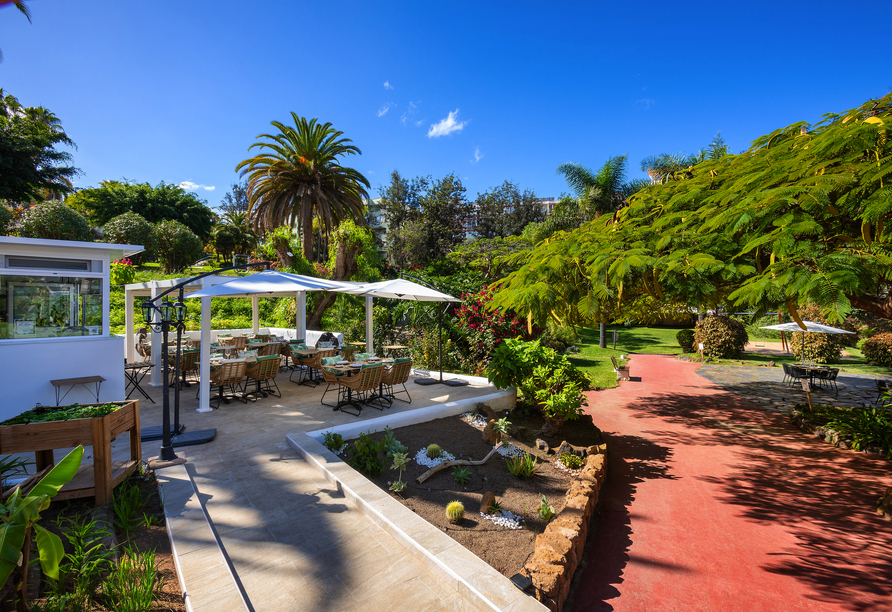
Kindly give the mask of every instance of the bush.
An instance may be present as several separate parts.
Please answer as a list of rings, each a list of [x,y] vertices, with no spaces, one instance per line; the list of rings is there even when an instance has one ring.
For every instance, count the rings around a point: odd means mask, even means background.
[[[892,367],[892,333],[884,333],[875,335],[863,342],[861,348],[863,355],[867,360],[869,364],[885,367]]]
[[[166,273],[171,273],[182,270],[191,265],[200,258],[203,251],[203,245],[199,237],[185,226],[177,221],[162,221],[156,225],[157,243],[157,254],[160,261],[163,265]]]
[[[7,235],[12,223],[14,216],[12,210],[7,206],[5,202],[0,201],[0,235]]]
[[[748,336],[744,326],[741,322],[724,315],[713,315],[697,323],[695,330],[695,343],[704,345],[704,355],[714,358],[734,358],[740,355],[748,341]]]
[[[790,336],[790,345],[791,351],[802,359],[813,361],[817,363],[833,363],[838,362],[843,346],[856,346],[858,338],[857,334],[833,334],[792,332]],[[814,304],[809,304],[799,309],[799,316],[804,321],[810,321],[836,327],[850,331],[856,331],[855,327],[852,322],[830,323],[828,319],[821,314],[820,307]]]
[[[146,249],[141,253],[134,255],[131,259],[134,264],[139,264],[154,261],[157,242],[157,235],[155,227],[138,214],[133,212],[127,212],[109,220],[103,227],[103,241],[109,243],[140,245]]]
[[[688,329],[682,329],[676,335],[676,339],[683,353],[693,353],[694,351],[695,331]]]
[[[384,471],[385,465],[378,456],[384,449],[384,442],[380,441],[376,442],[371,439],[370,432],[365,433],[361,433],[358,438],[353,444],[351,457],[348,461],[349,465],[362,472],[372,476],[376,476]]]
[[[477,293],[462,295],[464,302],[456,311],[456,326],[463,331],[468,348],[466,355],[471,373],[479,374],[487,364],[494,348],[506,338],[522,337],[529,340],[526,321],[522,320],[512,311],[505,311],[498,309],[490,309],[489,305],[492,300],[493,292],[489,287],[485,287]]]
[[[60,202],[49,202],[31,207],[24,215],[19,232],[22,237],[82,241],[93,241],[94,235],[87,219],[76,211]]]

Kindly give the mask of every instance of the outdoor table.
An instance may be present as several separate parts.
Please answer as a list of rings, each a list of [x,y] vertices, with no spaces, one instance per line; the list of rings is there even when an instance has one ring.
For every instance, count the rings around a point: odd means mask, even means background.
[[[140,362],[136,363],[125,363],[124,367],[126,380],[125,390],[130,389],[125,398],[129,399],[131,394],[137,390],[147,399],[153,403],[154,401],[139,384],[145,376],[151,371],[153,364],[146,362]]]
[[[367,360],[339,366],[338,365],[326,366],[329,370],[336,370],[345,375],[349,376],[356,372],[360,371],[362,365],[382,363],[385,366],[393,361],[393,359],[377,359],[373,360]],[[392,400],[383,393],[383,382],[379,384],[379,393],[369,397],[369,401],[376,399],[383,399],[392,404]],[[352,389],[347,388],[348,398],[347,403],[352,403]],[[339,410],[339,407],[335,407],[333,410]]]
[[[825,366],[793,364],[797,367],[807,372],[809,377],[809,381],[810,385],[814,386],[814,378],[816,373],[825,371],[829,371],[829,368]]]
[[[361,347],[366,345],[366,342],[349,342],[345,344],[347,344],[351,346],[357,346]]]
[[[402,350],[408,349],[409,347],[405,345],[384,345],[383,349],[391,352],[392,355],[393,351]]]

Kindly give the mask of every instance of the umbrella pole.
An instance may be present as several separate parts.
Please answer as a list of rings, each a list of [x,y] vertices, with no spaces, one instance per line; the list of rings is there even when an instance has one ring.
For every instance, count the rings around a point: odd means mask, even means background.
[[[443,368],[442,361],[443,363],[442,354],[442,312],[438,307],[438,343],[439,363],[439,367],[440,375],[439,382],[443,384]]]

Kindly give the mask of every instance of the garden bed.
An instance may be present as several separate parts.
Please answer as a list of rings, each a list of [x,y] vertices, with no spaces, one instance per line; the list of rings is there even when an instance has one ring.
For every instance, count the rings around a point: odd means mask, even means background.
[[[431,444],[437,444],[457,459],[482,460],[494,448],[483,440],[481,430],[461,417],[449,417],[393,430],[393,437],[408,448],[410,461],[401,478],[407,485],[400,495],[390,491],[390,486],[398,477],[398,471],[390,469],[392,461],[385,458],[387,469],[382,474],[369,478],[383,490],[477,555],[502,574],[509,577],[520,572],[534,551],[536,536],[543,532],[547,524],[538,514],[543,494],[554,511],[559,513],[566,503],[565,495],[573,480],[573,473],[555,466],[556,456],[537,449],[536,438],[541,438],[554,449],[565,440],[574,446],[585,447],[601,444],[601,434],[588,417],[566,423],[555,438],[544,438],[537,433],[545,421],[541,417],[513,414],[508,416],[518,428],[514,437],[505,437],[504,442],[539,457],[541,466],[532,478],[520,478],[509,473],[504,456],[495,454],[482,466],[467,466],[471,479],[465,484],[457,483],[450,468],[440,471],[420,485],[415,479],[430,468],[415,461],[416,454]],[[498,523],[481,516],[481,504],[484,494],[490,490],[503,510],[520,517],[519,528],[512,528],[505,519]],[[446,506],[453,501],[460,501],[465,507],[464,519],[458,524],[451,524],[445,515]],[[385,433],[380,432],[370,436],[373,441],[384,440]],[[346,459],[350,459],[352,446],[347,448]]]

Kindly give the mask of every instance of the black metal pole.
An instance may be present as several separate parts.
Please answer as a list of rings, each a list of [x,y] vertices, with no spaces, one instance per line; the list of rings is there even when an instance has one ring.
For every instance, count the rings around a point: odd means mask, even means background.
[[[163,378],[162,427],[162,443],[159,454],[159,459],[163,461],[171,461],[178,458],[171,443],[170,418],[169,387],[169,367],[167,351],[168,349],[168,342],[169,322],[162,320],[161,324],[162,338],[162,348],[161,353]]]
[[[177,341],[175,359],[175,380],[174,403],[174,426],[173,430],[178,434],[180,433],[179,424],[179,408],[180,404],[179,399],[180,392],[181,358],[181,352],[182,332],[183,326],[178,320],[176,324],[177,334]],[[179,303],[182,303],[183,293],[183,289],[180,287],[179,298]]]
[[[438,306],[438,341],[439,361],[439,365],[440,375],[439,382],[443,383],[443,369],[442,346],[442,316],[443,312]]]

